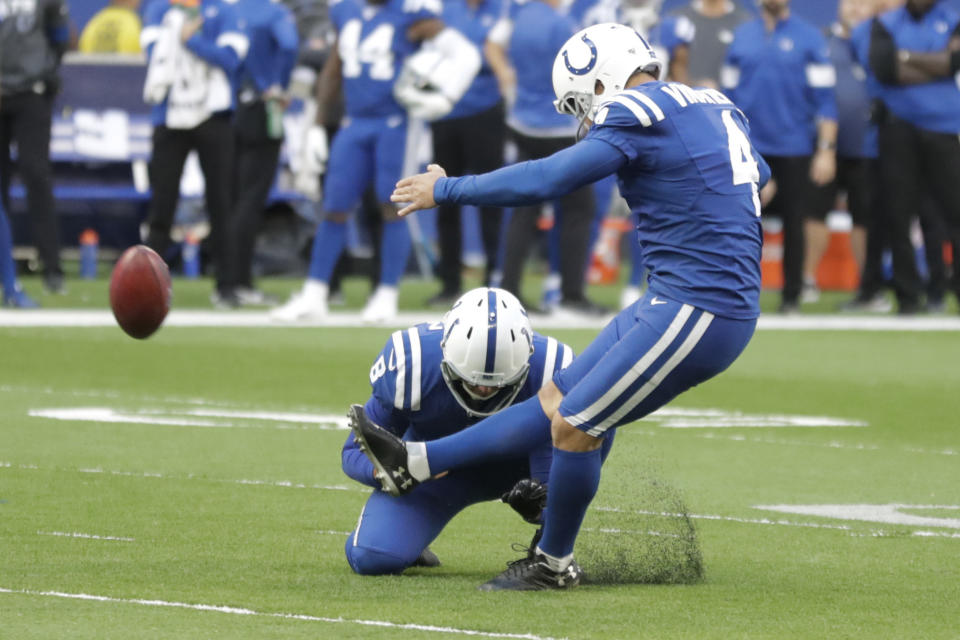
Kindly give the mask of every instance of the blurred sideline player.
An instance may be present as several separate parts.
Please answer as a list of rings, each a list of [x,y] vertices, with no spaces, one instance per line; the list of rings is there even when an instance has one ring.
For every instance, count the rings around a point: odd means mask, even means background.
[[[284,4],[270,0],[244,0],[236,4],[239,17],[243,22],[251,46],[238,72],[237,107],[234,124],[236,157],[233,187],[233,221],[227,235],[228,245],[226,272],[222,297],[230,304],[269,304],[271,299],[253,285],[253,264],[256,236],[261,224],[263,211],[276,176],[283,135],[282,114],[289,100],[287,93],[293,68],[298,54],[299,42],[293,14]]]
[[[501,289],[478,288],[464,294],[438,323],[422,324],[393,333],[369,371],[372,394],[364,406],[355,405],[351,410],[354,421],[365,417],[400,437],[412,440],[430,440],[456,432],[510,405],[531,398],[574,358],[571,347],[532,331],[526,312],[513,295]],[[356,528],[348,537],[345,547],[347,560],[355,572],[366,575],[398,573],[410,566],[435,566],[439,561],[426,547],[457,513],[474,503],[501,498],[523,479],[532,478],[519,485],[510,502],[529,521],[537,521],[551,457],[549,427],[543,426],[534,447],[520,448],[507,438],[499,443],[504,459],[451,472],[437,481],[419,486],[404,496],[392,496],[380,490],[374,466],[360,450],[351,432],[342,450],[342,468],[349,477],[376,489],[364,505]],[[515,501],[528,502],[529,512]]]
[[[834,92],[835,72],[829,58],[825,39],[818,28],[791,13],[790,0],[760,0],[761,16],[736,28],[721,75],[723,89],[751,121],[753,143],[770,165],[778,196],[769,209],[778,213],[783,223],[783,282],[780,313],[798,313],[802,290],[806,289],[808,300],[815,295],[815,283],[804,282],[803,269],[806,249],[828,240],[829,231],[818,217],[815,186],[822,186],[834,180],[836,169],[837,114]]]
[[[439,90],[431,93],[448,111],[468,86],[461,86],[464,75],[468,85],[479,66],[479,54],[474,46],[455,30],[446,28],[440,17],[440,0],[340,0],[330,5],[330,15],[337,31],[337,40],[323,68],[317,90],[317,126],[311,129],[305,142],[319,159],[326,159],[326,136],[322,124],[342,85],[345,99],[345,118],[332,143],[324,186],[322,207],[323,217],[314,239],[307,281],[288,303],[272,312],[273,319],[285,321],[324,316],[328,313],[329,282],[338,259],[346,246],[348,217],[360,202],[364,190],[373,183],[380,201],[384,223],[381,241],[381,268],[379,285],[368,301],[361,317],[366,321],[383,321],[397,314],[398,285],[407,264],[411,243],[407,225],[396,216],[395,208],[388,200],[393,185],[402,174],[408,141],[407,112],[394,96],[394,85],[407,58],[416,51],[418,43],[428,40],[436,53],[428,73],[437,73]],[[415,117],[433,115],[431,103],[422,113],[412,113]],[[444,95],[448,88],[461,90],[459,95]]]
[[[446,201],[512,205],[543,200],[616,172],[623,192],[636,217],[650,287],[644,297],[612,319],[588,348],[537,395],[452,436],[428,442],[405,442],[362,420],[353,429],[379,470],[382,486],[398,494],[441,473],[497,458],[501,440],[538,436],[549,426],[554,444],[543,536],[533,556],[517,563],[480,588],[494,590],[562,589],[578,585],[581,573],[573,557],[574,543],[587,508],[599,486],[602,442],[612,428],[637,420],[727,368],[745,348],[754,331],[759,310],[761,232],[759,187],[769,180],[769,168],[750,143],[747,120],[736,106],[719,91],[657,81],[661,64],[645,42],[632,28],[604,23],[576,33],[556,55],[553,76],[557,109],[576,116],[589,131],[581,142],[546,159],[518,164],[485,175],[449,178],[434,164],[426,173],[401,180],[392,198],[407,203],[400,215]]]

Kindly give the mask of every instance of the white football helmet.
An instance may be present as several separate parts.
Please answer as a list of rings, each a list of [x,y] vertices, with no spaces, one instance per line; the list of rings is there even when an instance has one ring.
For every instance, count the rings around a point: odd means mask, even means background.
[[[511,404],[526,381],[529,369],[529,359],[534,350],[532,329],[526,311],[515,296],[502,289],[484,287],[471,290],[461,296],[443,318],[444,336],[441,345],[443,356],[441,368],[444,379],[459,404],[471,415],[480,417],[491,415]],[[470,387],[494,387],[493,393],[483,395]]]
[[[565,43],[555,58],[552,76],[553,86],[557,99],[554,104],[558,112],[575,116],[582,124],[586,118],[593,119],[601,104],[623,90],[628,79],[637,71],[644,71],[658,79],[663,64],[648,43],[638,32],[628,26],[612,23],[604,23],[589,27],[578,32]],[[598,95],[595,91],[597,80],[603,84],[603,90]]]

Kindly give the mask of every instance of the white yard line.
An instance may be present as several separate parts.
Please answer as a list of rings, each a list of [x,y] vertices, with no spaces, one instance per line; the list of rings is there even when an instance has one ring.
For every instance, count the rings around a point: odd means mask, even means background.
[[[58,468],[43,468],[33,464],[19,464],[6,461],[0,461],[0,469],[7,468],[11,469],[52,471],[91,474],[100,474],[125,477],[146,478],[180,481],[188,480],[254,486],[263,486],[285,488],[342,491],[356,491],[366,493],[372,492],[370,488],[357,485],[327,485],[299,483],[284,480],[240,479],[226,479],[210,478],[194,474],[177,475],[152,472],[143,472],[112,470],[107,470],[99,467],[70,469]]]
[[[783,446],[797,446],[855,451],[883,451],[884,448],[874,444],[854,443],[842,443],[837,441],[823,442],[815,442],[768,437],[748,436],[736,434],[710,433],[697,433],[694,437],[710,440],[723,440],[737,442],[745,442]],[[916,454],[946,456],[960,456],[960,450],[950,448],[942,449],[932,449],[908,446],[898,447],[899,451]],[[662,436],[668,432],[630,427],[619,431],[617,435],[632,434],[657,437]]]
[[[710,514],[689,514],[643,510],[626,510],[614,507],[599,507],[591,507],[597,511],[614,512],[624,512],[655,516],[680,518],[685,517],[695,520],[719,521],[746,524],[754,524],[772,526],[783,526],[835,530],[847,532],[850,536],[859,537],[896,537],[906,535],[917,537],[936,537],[960,539],[960,535],[948,532],[912,531],[907,534],[879,529],[874,529],[866,531],[858,531],[848,525],[789,521],[781,519],[775,520],[764,518],[748,518]]]
[[[103,536],[76,532],[42,531],[37,531],[37,535],[64,537],[111,541],[134,542],[135,538],[115,536]]]
[[[325,320],[291,323],[278,323],[270,319],[268,312],[180,310],[173,310],[164,322],[167,327],[210,327],[223,328],[234,327],[283,329],[310,327],[329,327],[352,328],[362,327],[401,328],[424,322],[436,321],[440,315],[430,312],[401,312],[390,324],[376,325],[364,324],[358,312],[334,312]],[[952,316],[937,317],[859,316],[828,315],[790,316],[762,315],[758,323],[758,330],[854,331],[960,331],[960,317]],[[116,322],[111,312],[106,310],[0,310],[0,327],[116,327]],[[530,317],[536,329],[598,329],[606,324],[607,318],[596,319],[558,313],[551,315]]]
[[[228,484],[262,486],[286,488],[342,491],[353,491],[371,493],[371,488],[352,485],[325,485],[298,483],[290,481],[243,479],[221,479],[209,478],[188,474],[180,476],[149,472],[138,472],[107,470],[101,468],[55,469],[44,469],[34,464],[18,464],[6,461],[0,461],[0,469],[38,470],[110,475],[128,477],[138,477],[171,480],[196,480]],[[687,514],[641,510],[629,510],[629,512],[645,515],[669,517],[687,517],[697,520],[721,521],[748,524],[770,525],[839,530],[854,536],[865,536],[878,537],[903,535],[898,533],[877,529],[859,533],[849,525],[798,522],[781,519],[775,520],[764,518],[748,518],[710,514]],[[960,535],[954,534],[924,531],[914,531],[910,535],[920,537],[933,537],[960,538]],[[611,512],[626,512],[627,510],[614,507],[594,506],[593,510]],[[331,534],[341,534],[347,532],[327,531]]]
[[[302,621],[377,627],[491,638],[502,638],[520,640],[561,640],[555,638],[527,633],[502,633],[422,624],[404,623],[376,620],[353,619],[286,613],[264,612],[246,608],[218,605],[187,603],[157,599],[130,599],[80,593],[69,593],[57,591],[43,591],[5,588],[0,587],[0,593],[109,603],[171,608],[239,615]]]

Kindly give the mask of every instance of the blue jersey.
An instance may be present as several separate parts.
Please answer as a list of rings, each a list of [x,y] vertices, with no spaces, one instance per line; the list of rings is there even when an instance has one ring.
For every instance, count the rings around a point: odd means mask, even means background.
[[[866,72],[857,59],[852,37],[845,37],[838,25],[834,25],[828,40],[831,61],[836,71],[836,96],[838,119],[837,153],[840,157],[854,158],[876,158],[878,154],[878,137],[877,126],[871,122],[871,97],[868,89]]]
[[[747,119],[722,93],[709,89],[694,90],[680,83],[650,82],[622,92],[601,108],[585,140],[602,140],[622,151],[628,161],[618,172],[620,192],[638,217],[637,229],[643,265],[649,270],[649,289],[722,316],[738,319],[753,319],[759,314],[760,260],[762,241],[758,188],[770,175],[762,176],[760,157],[751,144]]]
[[[440,365],[443,358],[441,347],[443,324],[423,324],[393,333],[370,369],[371,396],[365,407],[367,414],[375,423],[407,440],[428,441],[454,433],[479,421],[477,417],[471,415],[459,404],[443,378]],[[513,402],[518,403],[535,396],[542,387],[573,360],[573,349],[555,339],[534,333],[534,348],[526,381]],[[343,469],[350,477],[372,486],[373,465],[357,447],[351,434],[343,448]],[[535,456],[549,460],[549,452],[519,452],[520,459]]]
[[[275,0],[243,0],[236,5],[239,18],[247,34],[249,42],[249,50],[240,71],[240,88],[251,87],[260,94],[273,86],[288,87],[291,73],[297,58],[299,42],[296,25],[292,12],[283,4]]]
[[[721,75],[721,83],[726,93],[743,111],[751,122],[753,143],[762,154],[773,156],[805,156],[813,153],[817,119],[837,120],[834,95],[835,73],[830,63],[825,38],[815,26],[793,16],[778,22],[772,32],[768,32],[763,21],[759,19],[745,23],[736,29]]]
[[[689,46],[693,41],[695,34],[695,26],[688,18],[682,15],[671,15],[663,18],[651,29],[648,40],[652,46],[662,48],[670,58],[673,54],[679,46]]]
[[[941,133],[960,134],[960,91],[955,77],[949,76],[928,83],[908,85],[879,85],[880,98],[894,115],[922,129]],[[949,41],[960,28],[960,15],[944,1],[934,5],[921,19],[914,19],[908,10],[904,7],[882,14],[878,19],[880,23],[892,36],[897,49],[921,52],[933,52],[946,50]],[[866,44],[858,43],[861,61],[867,61],[869,56],[869,37]]]
[[[643,265],[649,272],[649,291],[727,318],[749,320],[759,315],[761,230],[758,190],[770,177],[769,167],[750,142],[747,119],[722,93],[709,89],[696,90],[679,83],[648,82],[618,94],[600,108],[594,124],[583,141],[542,160],[519,163],[484,175],[439,179],[433,190],[437,203],[515,206],[548,200],[617,172],[620,191],[638,218],[638,235]]]
[[[621,6],[620,0],[573,0],[566,14],[575,22],[579,29],[603,23],[622,23]]]
[[[489,33],[503,12],[503,0],[482,0],[475,6],[465,0],[444,0],[442,16],[445,24],[460,32],[482,51]],[[469,116],[491,108],[499,102],[501,97],[496,78],[485,57],[482,55],[482,66],[467,91],[443,119],[451,119]]]
[[[576,32],[576,24],[567,16],[561,15],[558,11],[540,0],[532,0],[519,6],[513,21],[513,29],[508,48],[508,55],[516,73],[517,83],[516,101],[508,117],[508,124],[520,133],[541,137],[557,137],[572,136],[576,130],[576,124],[567,116],[557,113],[553,105],[555,97],[552,82],[552,72],[553,60],[562,46]]]
[[[338,0],[330,5],[330,16],[338,32],[338,53],[340,57],[346,115],[354,117],[386,117],[405,114],[405,110],[394,100],[392,88],[406,57],[415,51],[418,45],[408,38],[407,32],[411,25],[421,20],[441,17],[441,0],[389,0],[382,4],[374,4],[360,0]]]

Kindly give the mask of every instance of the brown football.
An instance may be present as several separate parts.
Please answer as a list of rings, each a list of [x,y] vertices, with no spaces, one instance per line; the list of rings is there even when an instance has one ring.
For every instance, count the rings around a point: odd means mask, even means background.
[[[171,298],[171,279],[168,267],[157,253],[145,245],[135,245],[124,252],[114,267],[111,277],[109,295],[111,308],[120,327],[133,338],[144,339],[150,336],[160,327],[170,308]]]

